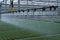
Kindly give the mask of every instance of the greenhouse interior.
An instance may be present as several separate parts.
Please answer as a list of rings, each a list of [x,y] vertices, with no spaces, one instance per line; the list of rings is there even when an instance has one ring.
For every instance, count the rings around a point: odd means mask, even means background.
[[[60,0],[0,0],[0,40],[60,40]]]

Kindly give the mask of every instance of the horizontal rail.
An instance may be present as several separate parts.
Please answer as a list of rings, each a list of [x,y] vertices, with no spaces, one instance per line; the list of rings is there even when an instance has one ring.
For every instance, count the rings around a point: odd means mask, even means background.
[[[25,9],[27,10],[21,9],[22,10],[13,11],[1,12],[2,14],[5,13],[10,13],[19,12],[23,11],[22,12],[28,11],[28,12],[32,10],[35,11],[39,10],[37,9],[42,9],[42,11],[44,11],[48,8],[49,8],[50,12],[51,11],[53,7],[55,11],[57,7],[58,9],[58,6],[50,6],[48,7],[47,7],[37,8]]]

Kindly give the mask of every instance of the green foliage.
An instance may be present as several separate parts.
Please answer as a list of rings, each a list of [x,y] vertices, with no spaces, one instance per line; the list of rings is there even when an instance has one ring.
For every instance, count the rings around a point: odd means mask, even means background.
[[[6,23],[0,21],[0,40],[9,40],[18,39],[26,37],[36,35],[34,33],[28,32],[28,31],[23,29],[22,31],[22,29],[10,24]]]

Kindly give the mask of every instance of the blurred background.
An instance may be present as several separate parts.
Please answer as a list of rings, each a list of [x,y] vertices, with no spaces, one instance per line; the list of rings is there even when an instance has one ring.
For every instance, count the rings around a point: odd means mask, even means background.
[[[60,28],[60,0],[0,0],[0,33],[1,37],[0,35],[0,40],[60,40],[60,30],[59,32]]]

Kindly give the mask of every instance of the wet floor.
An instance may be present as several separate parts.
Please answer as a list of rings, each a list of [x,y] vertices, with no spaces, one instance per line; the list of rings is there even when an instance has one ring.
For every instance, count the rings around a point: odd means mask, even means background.
[[[27,19],[22,18],[18,18],[16,14],[15,16],[14,14],[8,16],[8,14],[6,15],[2,15],[2,19],[1,20],[6,23],[8,23],[14,25],[18,28],[20,28],[28,30],[39,34],[39,35],[43,35],[43,38],[42,36],[40,37],[36,37],[32,36],[32,38],[28,37],[30,38],[26,38],[22,40],[38,40],[36,39],[40,40],[38,39],[45,40],[60,40],[60,22],[59,24],[60,20],[59,18],[60,16],[54,16],[53,18],[51,17],[44,16],[46,17],[41,16],[39,17],[42,17],[42,20],[38,19],[40,20],[36,20],[32,19],[34,20],[29,19],[25,18]],[[20,15],[19,14],[19,16],[20,16]],[[44,20],[44,18],[45,18],[45,19]],[[17,38],[17,40],[18,40],[18,39]]]
[[[18,16],[17,18],[17,15],[11,14],[12,15],[9,14],[5,15],[7,14],[3,15],[2,16],[2,21],[15,25],[19,27],[20,28],[28,29],[34,31],[39,32],[45,34],[59,34],[60,33],[59,29],[60,31],[60,22],[59,24],[60,20],[59,18],[60,16],[50,16],[52,17],[48,16],[40,16],[40,20],[39,17],[36,21],[33,17],[33,21],[32,19],[25,18],[27,19],[21,18],[23,19],[19,18],[20,17],[24,17],[19,15]],[[41,19],[42,19],[42,20],[41,21]]]

